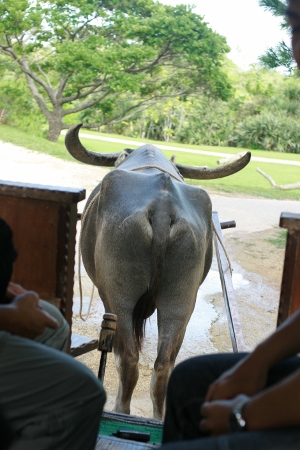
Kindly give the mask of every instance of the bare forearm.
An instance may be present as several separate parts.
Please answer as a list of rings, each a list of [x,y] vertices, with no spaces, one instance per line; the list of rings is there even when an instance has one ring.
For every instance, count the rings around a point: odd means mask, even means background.
[[[254,396],[246,406],[244,412],[244,416],[249,430],[270,429],[287,427],[292,426],[300,426],[300,410],[299,406],[300,402],[300,369],[295,373],[276,385]]]
[[[300,351],[300,311],[298,311],[287,320],[269,337],[260,344],[257,347],[252,354],[252,358],[261,358],[269,368],[282,360],[295,355]]]

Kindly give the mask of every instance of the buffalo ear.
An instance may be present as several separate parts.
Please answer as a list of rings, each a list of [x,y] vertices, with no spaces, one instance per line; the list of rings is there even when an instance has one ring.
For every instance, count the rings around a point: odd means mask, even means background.
[[[116,169],[124,160],[125,160],[128,155],[129,157],[129,153],[127,151],[123,151],[119,156],[115,162],[114,165]]]

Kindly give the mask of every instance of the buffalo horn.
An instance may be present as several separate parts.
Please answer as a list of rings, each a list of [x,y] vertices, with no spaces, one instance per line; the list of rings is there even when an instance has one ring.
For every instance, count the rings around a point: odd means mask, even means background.
[[[81,143],[78,136],[79,130],[83,124],[78,124],[69,128],[69,129],[65,137],[65,145],[70,154],[77,160],[86,164],[100,166],[106,166],[113,167],[115,162],[121,153],[113,153],[103,154],[87,150]]]
[[[201,180],[222,178],[233,174],[241,170],[250,162],[251,156],[251,152],[247,152],[247,153],[237,160],[220,167],[212,168],[192,166],[184,166],[186,165],[175,164],[178,169],[183,177],[185,178]]]

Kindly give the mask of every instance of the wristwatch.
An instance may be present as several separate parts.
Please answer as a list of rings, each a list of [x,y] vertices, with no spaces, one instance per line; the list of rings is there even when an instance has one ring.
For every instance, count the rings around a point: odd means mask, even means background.
[[[246,399],[241,400],[233,410],[230,415],[229,418],[229,430],[232,432],[245,431],[246,429],[246,423],[245,419],[243,415],[243,409],[248,402],[249,402],[249,398],[244,398]]]

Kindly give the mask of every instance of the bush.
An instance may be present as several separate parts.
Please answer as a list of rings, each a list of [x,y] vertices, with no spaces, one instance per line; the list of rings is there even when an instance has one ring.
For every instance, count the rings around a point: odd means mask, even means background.
[[[179,130],[175,130],[174,139],[176,141],[190,144],[203,145],[226,145],[234,129],[234,117],[228,106],[228,104],[224,102],[207,98],[202,98],[200,102],[192,109]]]
[[[288,117],[272,115],[267,113],[264,113],[259,115],[246,118],[236,126],[235,132],[231,139],[229,140],[228,145],[246,148],[259,149],[270,151],[274,151],[296,153],[300,153],[300,124],[293,119]]]
[[[44,117],[39,110],[23,79],[15,77],[11,79],[7,76],[2,78],[0,81],[0,89],[1,93],[0,104],[0,108],[2,119],[0,123],[4,123],[13,126],[29,133],[32,133],[43,138],[47,130],[47,124]]]

